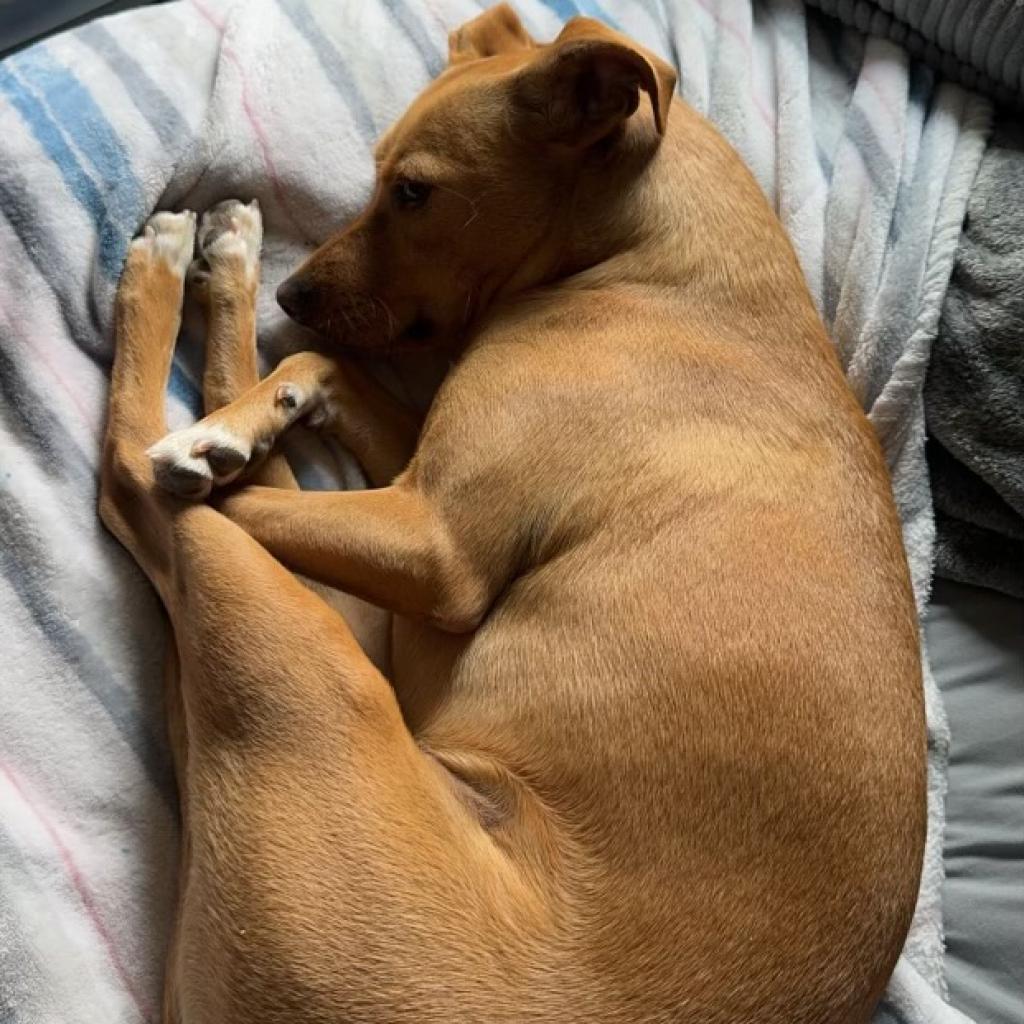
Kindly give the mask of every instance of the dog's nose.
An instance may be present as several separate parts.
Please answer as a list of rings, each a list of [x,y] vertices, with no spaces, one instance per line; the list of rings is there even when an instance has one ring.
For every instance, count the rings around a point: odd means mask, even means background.
[[[308,278],[300,275],[293,275],[281,283],[276,292],[277,302],[290,317],[302,323],[304,316],[308,314],[315,288]]]

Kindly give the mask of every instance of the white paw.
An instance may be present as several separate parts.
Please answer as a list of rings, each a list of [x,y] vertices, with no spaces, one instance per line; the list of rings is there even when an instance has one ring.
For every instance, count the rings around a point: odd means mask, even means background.
[[[204,213],[198,231],[199,250],[205,263],[212,269],[220,261],[241,262],[248,278],[254,281],[258,274],[259,259],[263,236],[262,219],[258,203],[254,200],[247,204],[232,199],[221,202]]]
[[[196,216],[194,212],[188,210],[178,213],[161,211],[149,218],[141,234],[131,242],[132,250],[146,250],[151,257],[162,263],[183,279],[192,259],[196,233]]]
[[[179,497],[201,499],[207,496],[214,485],[223,485],[235,479],[245,469],[253,455],[252,444],[219,424],[207,424],[201,421],[193,426],[170,434],[152,446],[147,453],[152,462],[155,477],[159,485]]]

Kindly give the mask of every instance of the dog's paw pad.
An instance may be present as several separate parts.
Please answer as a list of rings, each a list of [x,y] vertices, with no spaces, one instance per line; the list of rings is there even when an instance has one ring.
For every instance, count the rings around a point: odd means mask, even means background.
[[[211,473],[207,464],[198,460],[191,464],[185,464],[179,461],[166,461],[152,455],[155,479],[161,488],[181,498],[201,500],[208,496],[213,486]]]
[[[215,479],[218,483],[227,481],[237,476],[245,467],[249,461],[249,455],[244,451],[238,448],[220,444],[212,444],[205,452],[205,456]]]
[[[183,279],[193,257],[196,232],[196,216],[194,212],[187,210],[179,213],[164,211],[154,214],[146,223],[141,234],[131,242],[133,252],[143,252],[154,260],[162,263]]]
[[[263,234],[261,214],[258,203],[254,200],[247,204],[230,198],[204,212],[198,231],[199,250],[209,266],[214,268],[219,261],[241,261],[248,276],[256,277]]]
[[[239,475],[250,461],[252,454],[251,445],[219,425],[200,423],[167,436],[149,449],[148,454],[152,462],[156,479],[162,488],[184,498],[205,498],[214,486],[228,483]]]

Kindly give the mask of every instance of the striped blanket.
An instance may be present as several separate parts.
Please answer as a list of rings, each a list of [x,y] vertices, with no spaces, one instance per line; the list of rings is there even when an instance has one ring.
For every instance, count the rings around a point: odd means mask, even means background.
[[[226,196],[259,197],[268,227],[260,331],[268,353],[287,343],[272,291],[289,267],[360,207],[371,182],[370,143],[444,62],[446,30],[480,11],[474,0],[180,0],[83,27],[0,63],[0,617],[3,655],[0,686],[0,1019],[11,1024],[131,1024],[156,1018],[176,872],[176,806],[163,723],[160,666],[165,624],[155,598],[128,556],[103,530],[96,519],[96,475],[111,349],[111,301],[128,240],[152,209],[182,205],[200,209]],[[942,84],[889,42],[863,39],[788,0],[518,0],[525,22],[538,38],[550,38],[574,12],[604,17],[677,64],[684,97],[714,120],[747,160],[790,233],[857,395],[871,414],[891,464],[919,606],[928,600],[934,527],[923,455],[922,382],[969,190],[983,146],[989,105],[955,86]],[[941,840],[947,732],[938,691],[927,676],[930,747],[930,835],[918,914],[878,1020],[940,1024],[964,1019],[942,1001]],[[198,355],[187,337],[173,369],[168,411],[174,424],[186,423],[197,407]]]

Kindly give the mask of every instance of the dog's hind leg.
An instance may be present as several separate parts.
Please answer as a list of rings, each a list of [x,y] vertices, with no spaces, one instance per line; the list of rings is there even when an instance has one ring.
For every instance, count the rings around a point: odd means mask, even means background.
[[[186,279],[187,287],[202,308],[206,322],[205,363],[203,381],[204,412],[208,414],[222,407],[259,382],[256,342],[256,300],[259,281],[259,259],[262,242],[262,219],[258,204],[228,200],[203,213],[197,233],[198,256],[191,264]],[[172,642],[169,646],[165,669],[168,719],[179,782],[182,833],[179,884],[184,886],[190,870],[189,855],[190,842],[186,784],[187,734],[180,684],[180,668],[177,650]],[[180,971],[177,921],[169,945],[164,996],[164,1017],[166,1024],[178,1024],[176,981]],[[298,486],[284,455],[271,454],[252,474],[264,485],[293,489]]]
[[[164,428],[165,387],[181,315],[183,277],[193,253],[195,218],[191,212],[179,214],[161,213],[152,218],[139,238],[131,242],[119,290],[116,309],[116,352],[111,386],[106,440],[101,472],[100,514],[108,528],[117,536],[150,575],[164,575],[169,568],[165,555],[166,538],[155,528],[156,519],[148,514],[148,501],[136,500],[131,482],[146,480],[146,447]],[[179,658],[172,638],[168,636],[164,667],[164,688],[170,742],[179,789],[182,826],[179,877],[183,879],[188,873],[189,851],[187,793],[187,731],[181,695]],[[180,1024],[174,981],[177,950],[177,925],[170,938],[162,1012],[164,1024]]]

